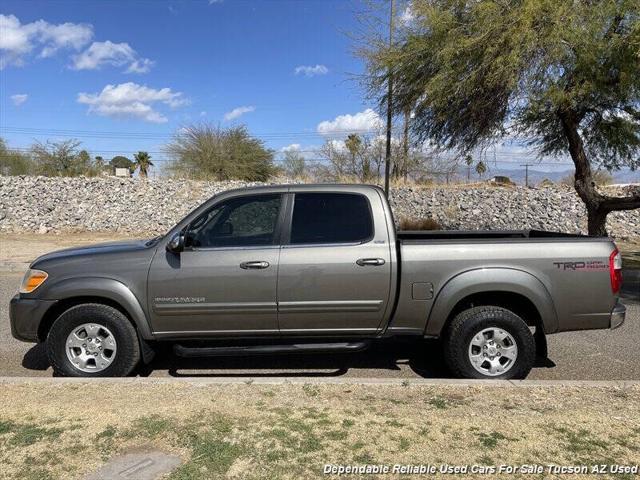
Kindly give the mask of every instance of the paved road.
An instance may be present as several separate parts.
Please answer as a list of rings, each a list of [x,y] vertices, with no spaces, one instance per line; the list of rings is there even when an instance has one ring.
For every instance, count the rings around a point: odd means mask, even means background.
[[[169,352],[158,356],[150,366],[144,368],[139,374],[146,376],[216,376],[220,377],[241,376],[251,377],[276,376],[310,376],[393,377],[409,378],[413,377],[440,378],[448,376],[440,355],[438,343],[432,341],[420,345],[401,343],[378,345],[363,353],[344,355],[318,356],[288,356],[241,358],[222,358],[187,360],[175,357]],[[549,336],[550,358],[555,365],[536,366],[529,379],[597,380],[640,380],[640,302],[625,300],[628,306],[627,321],[621,328],[613,331],[592,331],[565,333]],[[18,286],[21,276],[14,274],[0,274],[0,376],[50,376],[51,372],[42,346],[19,342],[11,338],[8,317],[8,305]]]

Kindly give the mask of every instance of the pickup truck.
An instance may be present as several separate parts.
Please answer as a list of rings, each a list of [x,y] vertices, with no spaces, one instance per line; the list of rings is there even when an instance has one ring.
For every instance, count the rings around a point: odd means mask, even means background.
[[[164,236],[146,240],[111,243],[63,250],[43,255],[30,265],[18,294],[11,300],[10,313],[12,336],[27,342],[45,342],[51,366],[57,375],[89,377],[130,375],[141,360],[148,363],[161,345],[170,342],[176,354],[187,357],[289,353],[328,354],[363,350],[373,342],[393,337],[441,338],[446,363],[454,375],[469,378],[525,378],[539,356],[546,358],[546,335],[565,331],[616,328],[624,322],[625,310],[618,297],[621,284],[621,257],[612,239],[536,231],[466,231],[396,232],[393,214],[380,187],[363,185],[284,185],[230,190],[213,197],[185,217]]]

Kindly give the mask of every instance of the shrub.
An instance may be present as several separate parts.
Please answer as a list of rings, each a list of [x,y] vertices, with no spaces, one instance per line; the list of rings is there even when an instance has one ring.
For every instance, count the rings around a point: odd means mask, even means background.
[[[215,127],[205,124],[180,128],[175,135],[172,142],[165,147],[165,151],[173,160],[169,168],[174,174],[180,177],[221,180],[238,179],[249,181],[266,181],[275,171],[273,164],[273,151],[266,148],[262,140],[252,137],[244,126],[225,128]]]
[[[553,181],[547,178],[544,178],[538,185],[539,187],[544,188],[549,188],[554,186],[555,185]]]
[[[411,231],[442,230],[442,227],[438,221],[430,217],[428,218],[419,218],[401,217],[399,224],[399,229],[406,231]]]

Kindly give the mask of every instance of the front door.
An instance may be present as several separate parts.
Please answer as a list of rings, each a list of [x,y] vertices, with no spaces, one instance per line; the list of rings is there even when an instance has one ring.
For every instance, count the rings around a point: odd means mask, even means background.
[[[183,332],[187,335],[228,334],[274,334],[278,333],[276,293],[279,252],[279,216],[282,200],[281,194],[262,194],[236,197],[220,202],[194,220],[185,232],[185,250],[178,254],[158,250],[153,260],[149,274],[149,299],[153,328],[156,333],[176,333]]]
[[[391,275],[391,260],[387,224],[374,225],[373,209],[381,209],[382,202],[375,190],[365,194],[329,192],[295,193],[289,238],[282,247],[280,259],[278,287],[279,325],[282,334],[320,334],[334,333],[373,334],[379,329],[389,302]],[[384,212],[376,210],[376,218],[384,218]]]

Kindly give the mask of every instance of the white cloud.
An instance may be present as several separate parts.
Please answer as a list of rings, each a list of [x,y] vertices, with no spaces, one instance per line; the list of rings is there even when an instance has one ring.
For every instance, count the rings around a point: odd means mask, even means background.
[[[119,67],[127,65],[126,73],[147,73],[153,64],[151,60],[144,58],[139,58],[135,50],[127,43],[114,43],[109,40],[104,42],[94,42],[83,52],[73,57],[73,63],[72,68],[78,70],[90,70],[99,69],[105,65],[109,65]]]
[[[406,26],[411,24],[416,18],[416,14],[411,3],[409,3],[404,9],[401,14],[399,18],[401,24]]]
[[[328,73],[328,68],[323,65],[318,64],[314,66],[307,66],[303,65],[297,66],[294,70],[295,75],[303,74],[308,77],[312,77],[318,75],[324,75]]]
[[[92,94],[86,93],[79,93],[77,99],[78,103],[89,105],[89,112],[108,117],[134,118],[153,123],[164,123],[169,120],[161,113],[154,109],[155,104],[163,104],[173,108],[189,104],[181,92],[173,92],[170,88],[154,89],[131,82],[121,84],[105,86],[101,92]]]
[[[126,73],[147,73],[155,63],[155,62],[149,59],[145,58],[141,58],[132,62],[125,72]]]
[[[344,140],[340,140],[334,139],[329,141],[331,148],[337,152],[344,152],[347,150],[346,147]]]
[[[0,15],[0,68],[1,69],[9,65],[15,65],[19,66],[24,64],[24,56],[39,48],[39,57],[49,57],[55,54],[59,49],[71,49],[78,50],[88,43],[93,36],[93,27],[88,24],[63,23],[55,25],[42,20],[22,25],[20,21],[15,15]]]
[[[301,149],[301,145],[299,144],[291,144],[289,145],[281,148],[282,153],[283,152],[291,152],[298,151]]]
[[[329,136],[334,135],[342,135],[350,133],[365,133],[377,130],[381,128],[383,124],[382,120],[376,112],[371,109],[367,109],[362,112],[357,113],[353,115],[349,114],[341,115],[330,121],[324,121],[318,124],[317,129],[318,133]]]
[[[223,3],[224,0],[208,0],[209,5],[217,4],[222,3]]]
[[[12,101],[15,106],[19,106],[26,102],[28,98],[28,94],[15,94],[10,97]]]
[[[230,121],[236,119],[247,113],[255,111],[255,106],[241,106],[234,109],[224,114],[224,121]]]

